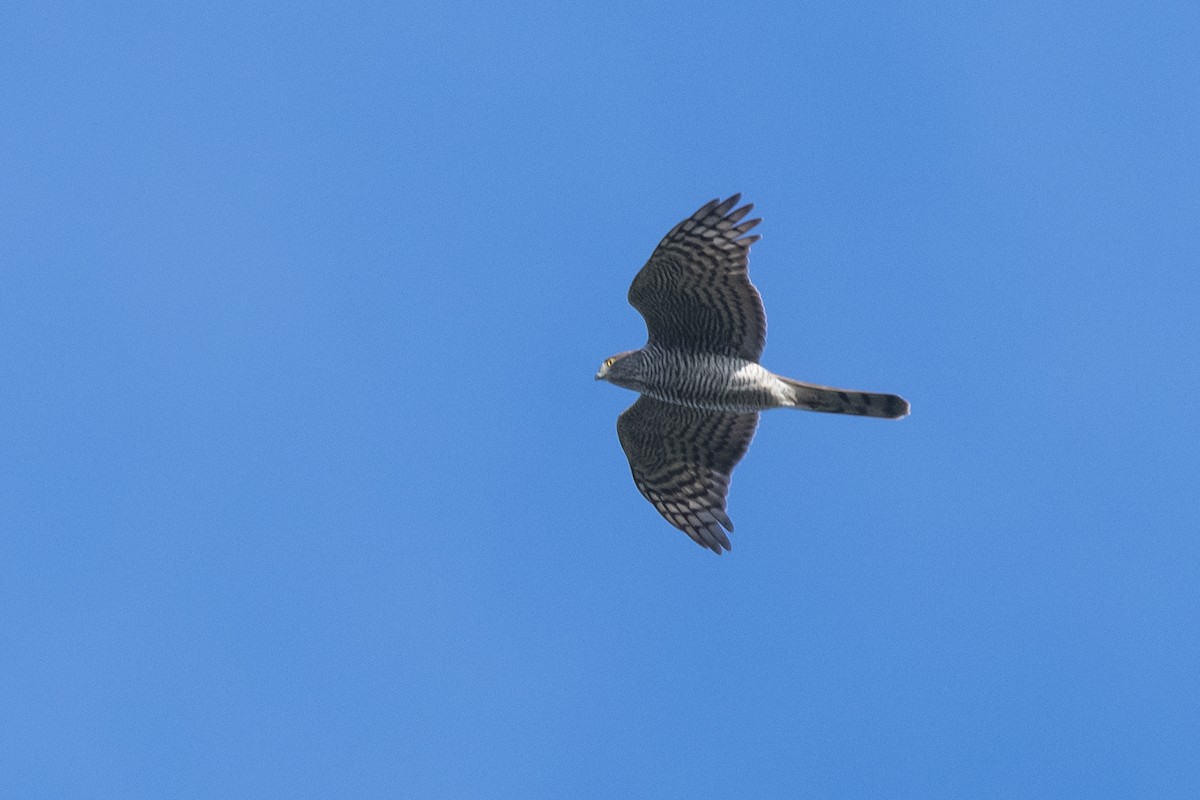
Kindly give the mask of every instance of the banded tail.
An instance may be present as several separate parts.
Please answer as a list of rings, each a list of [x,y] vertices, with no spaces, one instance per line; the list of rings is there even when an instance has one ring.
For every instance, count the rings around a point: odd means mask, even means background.
[[[906,400],[896,395],[855,391],[811,384],[778,376],[793,392],[794,407],[813,411],[859,415],[884,418],[900,418],[909,414],[910,406]]]

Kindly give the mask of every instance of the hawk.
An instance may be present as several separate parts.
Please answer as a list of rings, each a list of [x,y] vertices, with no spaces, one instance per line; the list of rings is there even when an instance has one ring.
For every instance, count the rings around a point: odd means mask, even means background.
[[[620,353],[604,360],[595,377],[642,394],[636,402],[618,417],[617,431],[637,488],[668,522],[717,555],[732,548],[726,532],[734,529],[725,509],[732,470],[746,453],[757,426],[759,412],[777,407],[898,419],[909,414],[909,403],[899,396],[833,388],[797,381],[771,373],[758,363],[765,343],[766,321],[761,298],[748,276],[748,248],[761,237],[748,234],[762,219],[743,220],[754,206],[748,204],[737,208],[741,195],[737,194],[723,201],[714,199],[674,227],[659,244],[635,278],[628,293],[629,302],[644,317],[649,339],[643,348]]]

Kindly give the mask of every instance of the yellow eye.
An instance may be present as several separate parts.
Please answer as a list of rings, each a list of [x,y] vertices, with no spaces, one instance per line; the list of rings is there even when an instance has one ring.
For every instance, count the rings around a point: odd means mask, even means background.
[[[615,358],[609,357],[604,363],[605,367],[611,367],[614,362],[615,364]]]

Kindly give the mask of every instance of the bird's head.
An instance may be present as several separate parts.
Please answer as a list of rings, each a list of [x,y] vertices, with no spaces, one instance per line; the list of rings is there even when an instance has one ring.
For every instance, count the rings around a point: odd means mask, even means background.
[[[605,380],[613,384],[638,391],[642,389],[643,384],[641,376],[641,350],[623,352],[610,357],[603,362],[595,376],[595,380]]]

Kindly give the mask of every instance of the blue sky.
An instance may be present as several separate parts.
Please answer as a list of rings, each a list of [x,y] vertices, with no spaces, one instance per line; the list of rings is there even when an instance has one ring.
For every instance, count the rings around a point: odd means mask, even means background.
[[[1200,513],[1197,509],[1200,269],[1200,12],[1172,3],[843,4],[623,4],[9,4],[0,14],[0,525],[0,794],[9,797],[725,798],[730,797],[1192,797],[1200,778]],[[591,379],[603,357],[642,344],[645,329],[624,292],[660,236],[704,201],[740,190],[764,218],[750,266],[769,313],[766,366],[803,380],[906,395],[914,413],[902,422],[770,412],[732,485],[733,552],[717,558],[669,527],[635,491],[613,425],[634,395]]]

